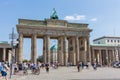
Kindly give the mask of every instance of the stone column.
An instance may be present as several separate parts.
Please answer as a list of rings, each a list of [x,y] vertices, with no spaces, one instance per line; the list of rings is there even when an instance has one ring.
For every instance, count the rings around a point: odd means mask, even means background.
[[[86,38],[83,38],[83,45],[84,49],[83,58],[83,62],[86,63],[86,62],[87,58],[86,60],[87,56],[86,53],[87,55],[87,42]]]
[[[109,64],[109,59],[108,54],[108,50],[106,48],[106,60],[108,66]]]
[[[120,62],[120,49],[118,49],[118,59]],[[119,48],[120,48],[120,47],[119,46]]]
[[[99,60],[102,67],[102,60],[101,49],[99,49]]]
[[[95,60],[96,62],[95,57],[95,52],[93,48],[92,51],[92,64]]]
[[[10,49],[8,52],[8,62],[11,63],[11,59],[12,51]]]
[[[15,53],[15,62],[17,62],[18,56],[18,48],[16,48]]]
[[[47,63],[46,58],[46,54],[47,56],[46,51],[46,37],[44,37],[43,40],[43,62],[46,63]]]
[[[50,65],[50,37],[48,35],[44,37],[44,45],[43,49],[45,49],[43,51],[44,63],[49,63]]]
[[[72,65],[76,65],[76,56],[75,51],[76,53],[75,48],[75,37],[73,37],[69,39],[69,62],[73,63],[72,64]]]
[[[47,63],[51,64],[50,63],[50,36],[46,36],[47,40],[46,38],[47,42],[46,40],[46,47],[47,59]]]
[[[112,50],[112,62],[116,61],[115,60],[115,52],[116,51]]]
[[[5,62],[6,58],[6,48],[3,48],[3,59]]]
[[[71,45],[72,43],[71,38],[68,38],[68,61],[70,64],[71,60],[71,47],[72,49]]]
[[[72,39],[73,45],[72,43],[73,47],[73,60],[72,61],[73,65],[74,65],[78,64],[76,62],[76,54],[75,47],[76,49],[75,44],[75,37],[73,37]]]
[[[90,44],[90,40],[88,35],[87,40],[87,61],[91,62],[91,57]]]
[[[58,40],[58,63],[60,63],[60,65],[64,65],[64,64],[63,51],[63,37],[59,37]]]
[[[119,61],[119,52],[117,48],[117,46],[115,50],[115,55],[116,61]]]
[[[67,39],[65,35],[63,38],[63,48],[64,60],[64,65],[67,65],[68,61],[68,57],[67,48],[67,41],[66,43]]]
[[[22,63],[22,59],[23,49],[23,34],[19,34],[19,48],[18,46],[19,50],[18,55],[18,60],[17,61],[18,63]]]
[[[96,59],[99,63],[100,62],[99,55],[99,51],[97,49],[96,54]]]
[[[109,50],[109,61],[111,65],[112,62],[112,50]]]
[[[36,63],[36,52],[37,54],[36,47],[37,49],[36,41],[37,35],[35,34],[32,35],[31,46],[31,59],[32,63]]]
[[[75,49],[76,49],[75,53],[76,51],[76,65],[78,61],[79,62],[80,61],[80,57],[79,48],[79,40],[77,35],[75,39],[76,39],[75,43],[76,47]]]

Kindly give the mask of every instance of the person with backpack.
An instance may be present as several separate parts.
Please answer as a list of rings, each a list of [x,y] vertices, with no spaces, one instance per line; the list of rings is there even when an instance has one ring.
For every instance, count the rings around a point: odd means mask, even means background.
[[[9,70],[9,69],[6,62],[0,66],[2,66],[1,73],[3,78],[4,76],[5,78],[5,80],[8,80],[7,73]]]
[[[3,67],[0,61],[0,73],[1,73],[2,69],[3,71]],[[0,80],[2,80],[2,75],[0,74]]]

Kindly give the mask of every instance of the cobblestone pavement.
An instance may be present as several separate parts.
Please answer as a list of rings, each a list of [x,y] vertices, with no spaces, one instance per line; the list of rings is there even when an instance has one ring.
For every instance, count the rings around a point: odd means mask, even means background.
[[[108,80],[120,80],[120,69],[112,68],[108,67],[110,68],[107,67],[99,68],[96,70],[91,69],[93,68],[87,69],[83,69],[82,71],[78,72],[77,73],[77,68],[75,67],[59,67],[58,69],[54,69],[50,68],[50,72],[48,73],[45,72],[45,69],[41,69],[41,73],[39,75],[35,75],[31,74],[30,70],[28,75],[22,75],[18,74],[16,75],[12,75],[12,78],[8,80],[105,80],[103,79]],[[1,79],[4,80],[6,79]]]

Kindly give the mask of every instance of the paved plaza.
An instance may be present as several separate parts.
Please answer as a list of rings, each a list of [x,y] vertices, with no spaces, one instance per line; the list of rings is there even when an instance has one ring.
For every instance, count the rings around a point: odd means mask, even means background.
[[[108,80],[120,80],[120,69],[108,67],[110,68],[107,67],[99,68],[97,70],[93,70],[92,67],[89,69],[84,69],[80,72],[77,72],[77,68],[75,67],[60,67],[57,69],[50,68],[50,72],[48,73],[45,72],[45,69],[41,69],[41,73],[39,75],[35,75],[31,74],[30,70],[28,75],[17,75],[19,74],[15,75],[12,75],[12,79],[9,80],[105,80],[103,79]],[[4,80],[3,78],[2,80]]]

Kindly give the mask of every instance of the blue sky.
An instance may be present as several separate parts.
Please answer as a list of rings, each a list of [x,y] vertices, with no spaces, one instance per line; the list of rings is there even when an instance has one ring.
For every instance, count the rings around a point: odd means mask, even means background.
[[[10,41],[9,36],[12,30],[12,27],[14,27],[16,34],[16,24],[18,24],[18,19],[20,18],[27,19],[40,20],[44,20],[44,18],[49,18],[52,12],[52,9],[55,8],[60,19],[64,19],[69,21],[68,22],[86,23],[89,24],[89,28],[94,30],[91,33],[90,41],[92,42],[93,39],[103,36],[120,36],[120,0],[0,0],[0,41]],[[24,58],[30,58],[30,48],[31,44],[30,39],[24,39],[24,47],[23,52],[24,54]],[[37,47],[37,55],[43,54],[42,53],[42,46],[43,44],[41,39],[38,39],[37,42],[38,42]],[[51,41],[51,45],[55,44],[58,41],[52,40]]]

